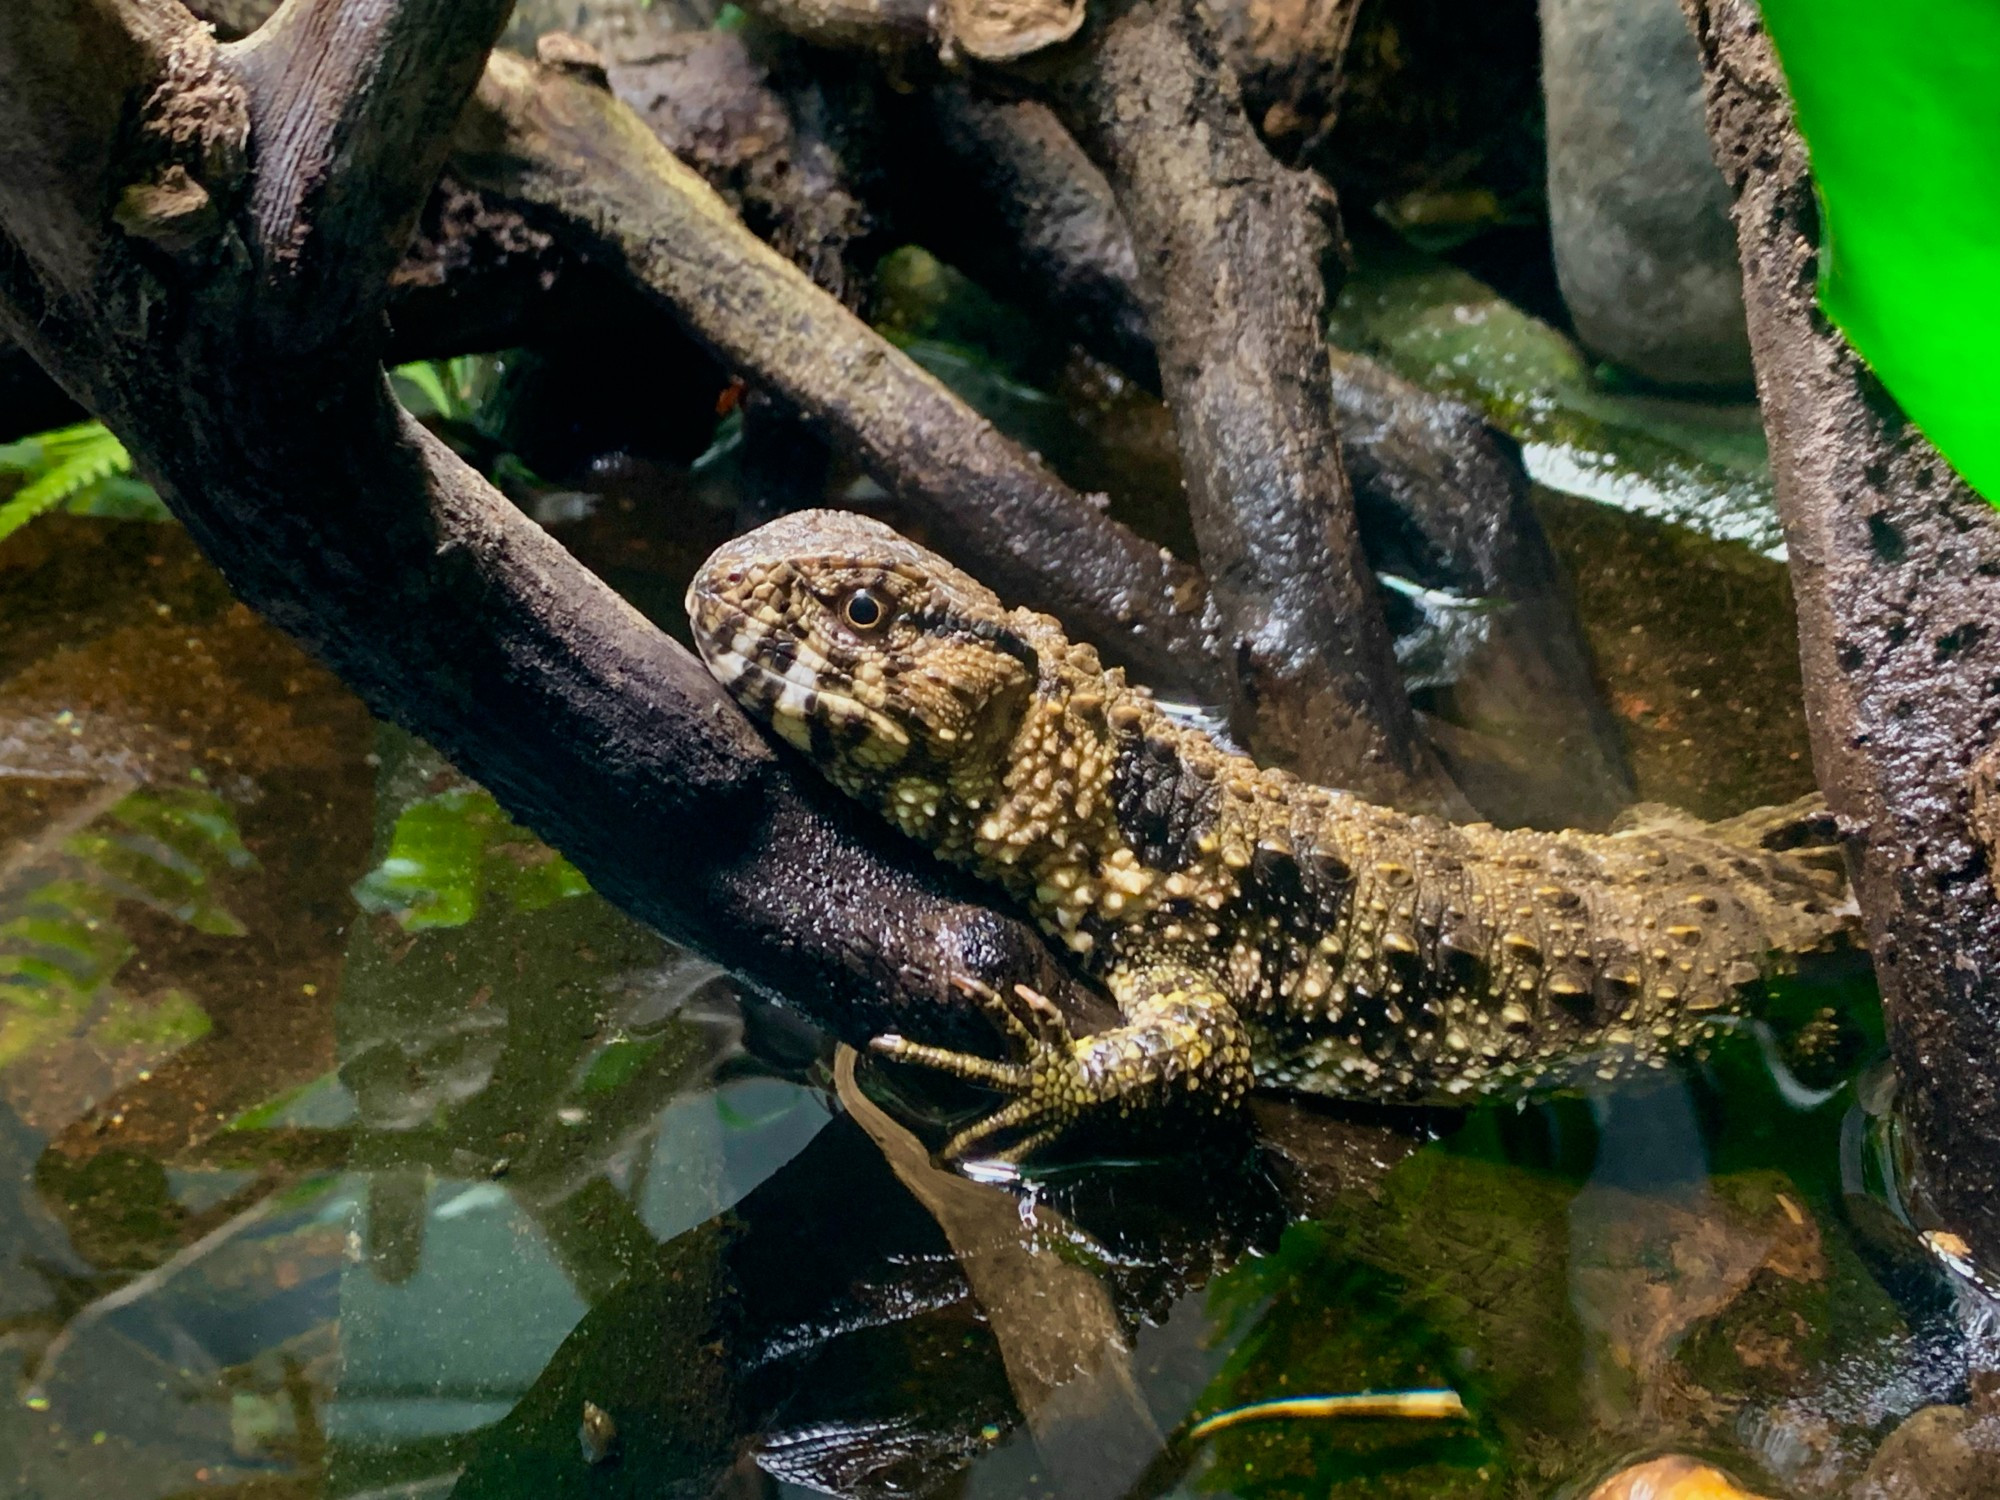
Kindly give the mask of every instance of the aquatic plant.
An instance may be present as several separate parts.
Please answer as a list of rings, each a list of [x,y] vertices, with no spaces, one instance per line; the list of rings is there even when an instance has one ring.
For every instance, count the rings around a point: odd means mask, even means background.
[[[79,829],[72,823],[10,860],[14,878],[0,883],[0,1068],[60,1036],[80,1034],[106,1046],[184,1042],[207,1031],[207,1017],[193,1001],[173,990],[137,1000],[120,981],[137,948],[123,917],[126,904],[136,904],[203,933],[240,937],[246,928],[223,902],[218,886],[225,875],[255,867],[228,805],[207,787],[147,788],[129,792]]]

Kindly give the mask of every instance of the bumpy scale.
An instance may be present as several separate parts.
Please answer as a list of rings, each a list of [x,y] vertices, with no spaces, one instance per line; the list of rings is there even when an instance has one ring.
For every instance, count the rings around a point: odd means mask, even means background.
[[[1074,1040],[1050,1003],[1023,989],[1011,1000],[968,984],[1021,1057],[1003,1064],[884,1037],[877,1049],[983,1082],[1014,1098],[946,1147],[953,1155],[1015,1130],[1014,1156],[1043,1145],[1087,1109],[1143,1110],[1177,1099],[1227,1110],[1257,1081],[1336,1095],[1418,1103],[1619,1078],[1702,1043],[1756,982],[1848,934],[1837,877],[1808,859],[1759,847],[1754,817],[1708,828],[1685,819],[1609,835],[1508,831],[1403,815],[1259,766],[1175,720],[1046,616],[1012,609],[952,565],[871,520],[825,510],[784,517],[719,549],[691,586],[688,609],[703,658],[734,696],[853,795],[944,859],[1006,889],[1110,991],[1125,1024]]]

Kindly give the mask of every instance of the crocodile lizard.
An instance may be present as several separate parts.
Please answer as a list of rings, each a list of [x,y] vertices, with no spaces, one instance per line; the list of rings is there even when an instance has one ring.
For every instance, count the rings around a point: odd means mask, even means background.
[[[1121,1026],[1077,1039],[1047,1000],[1019,986],[1011,998],[966,985],[1015,1045],[1006,1063],[882,1036],[876,1050],[992,1086],[1008,1100],[945,1146],[949,1156],[1009,1140],[1008,1157],[1032,1153],[1089,1111],[1141,1112],[1173,1099],[1226,1111],[1256,1082],[1383,1102],[1449,1102],[1613,1079],[1654,1068],[1711,1038],[1761,981],[1850,932],[1839,876],[1806,856],[1760,847],[1755,817],[1715,826],[1682,819],[1616,833],[1509,831],[1403,814],[1256,764],[1175,718],[1047,616],[1009,608],[971,576],[877,522],[836,511],[806,511],[775,521],[718,549],[687,595],[694,636],[710,669],[736,698],[833,781],[938,855],[1007,891],[1120,1005]]]

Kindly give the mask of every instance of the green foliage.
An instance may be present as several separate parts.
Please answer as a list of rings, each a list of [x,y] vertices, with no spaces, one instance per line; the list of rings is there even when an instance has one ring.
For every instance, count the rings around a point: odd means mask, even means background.
[[[1763,0],[1764,19],[1783,63],[1824,211],[1819,263],[1821,304],[1916,423],[1983,497],[2000,505],[2000,211],[1991,189],[2000,172],[2000,132],[1994,129],[1993,100],[2000,87],[2000,9],[1989,0],[1933,0],[1921,5],[1884,5],[1875,0]]]
[[[503,896],[519,911],[538,911],[590,889],[579,870],[509,820],[488,792],[458,787],[409,805],[397,818],[386,857],[352,889],[356,900],[366,910],[393,914],[406,930],[462,926],[474,919],[487,899]]]
[[[439,361],[418,361],[399,366],[390,372],[392,390],[415,418],[476,426],[479,414],[497,385],[501,372],[501,361],[494,355],[467,355]]]
[[[84,1032],[103,1046],[173,1046],[206,1032],[208,1018],[192,1000],[172,990],[141,1004],[118,992],[117,981],[136,948],[120,919],[120,903],[135,903],[205,933],[235,937],[245,929],[223,903],[216,887],[221,876],[255,866],[226,803],[204,788],[138,790],[126,796],[88,826],[40,851],[29,848],[16,865],[29,873],[13,890],[0,888],[0,1067],[56,1037]]]
[[[57,512],[114,519],[163,521],[171,518],[155,490],[133,476],[133,459],[119,440],[101,422],[89,421],[0,445],[0,494],[10,478],[19,484],[0,504],[0,541],[41,516]],[[502,365],[496,356],[477,355],[403,365],[390,373],[398,397],[416,418],[477,428],[481,411],[497,385]]]
[[[35,435],[0,447],[0,478],[18,477],[21,485],[0,506],[0,541],[38,517],[57,511],[125,519],[164,520],[168,513],[151,488],[132,478],[132,459],[120,441],[100,423],[93,421]]]

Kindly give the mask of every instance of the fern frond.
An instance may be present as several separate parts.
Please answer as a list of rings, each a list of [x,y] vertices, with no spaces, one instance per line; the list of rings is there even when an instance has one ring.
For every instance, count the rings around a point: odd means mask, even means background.
[[[92,421],[46,433],[0,450],[0,467],[31,476],[23,486],[0,507],[0,542],[32,520],[61,506],[108,479],[131,474],[133,460],[121,442],[100,423]]]

